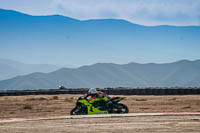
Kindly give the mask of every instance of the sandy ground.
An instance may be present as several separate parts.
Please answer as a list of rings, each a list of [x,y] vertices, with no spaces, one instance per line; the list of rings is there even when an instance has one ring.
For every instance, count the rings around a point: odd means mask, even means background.
[[[74,107],[76,102],[77,98],[81,96],[82,95],[71,95],[67,94],[65,95],[40,95],[18,96],[6,96],[0,97],[0,119],[13,118],[18,118],[37,117],[54,116],[58,116],[69,115],[70,110]],[[174,112],[200,112],[200,96],[198,95],[185,95],[183,96],[121,96],[126,98],[124,99],[126,100],[120,101],[125,104],[129,107],[130,114],[131,113],[151,113]]]
[[[0,133],[36,133],[34,132],[42,133],[46,132],[51,133],[56,133],[54,132],[63,133],[70,132],[79,133],[77,132],[86,133],[90,133],[94,132],[99,133],[105,133],[109,132],[114,133],[123,133],[121,132],[131,133],[135,132],[140,133],[147,133],[151,132],[160,133],[169,133],[167,132],[176,133],[200,133],[200,115],[182,115],[180,116],[148,116],[126,117],[104,118],[97,118],[65,119],[43,120],[32,121],[10,122],[0,122]],[[80,95],[41,95],[33,96],[8,96],[0,97],[0,120],[1,121],[11,118],[29,118],[61,116],[65,115],[69,115],[70,110],[74,107],[77,99]],[[184,96],[122,96],[126,98],[121,102],[128,106],[131,113],[148,113],[177,112],[200,112],[200,96],[196,95],[186,95]]]

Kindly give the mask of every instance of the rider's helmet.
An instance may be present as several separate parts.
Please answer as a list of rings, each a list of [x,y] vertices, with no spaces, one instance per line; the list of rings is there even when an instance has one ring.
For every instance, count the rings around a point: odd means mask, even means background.
[[[99,92],[95,89],[97,88],[90,88],[88,92],[88,94],[97,94]]]

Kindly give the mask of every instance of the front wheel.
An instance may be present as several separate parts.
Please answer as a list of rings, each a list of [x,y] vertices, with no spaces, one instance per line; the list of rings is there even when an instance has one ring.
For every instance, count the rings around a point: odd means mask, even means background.
[[[74,108],[70,111],[70,115],[76,115],[78,111],[77,107]]]
[[[70,111],[70,115],[86,115],[87,113],[86,109],[85,108],[77,107],[77,106]]]
[[[126,105],[119,103],[121,104],[115,104],[112,109],[111,113],[123,113],[121,114],[125,113],[128,113],[129,111],[128,107]]]

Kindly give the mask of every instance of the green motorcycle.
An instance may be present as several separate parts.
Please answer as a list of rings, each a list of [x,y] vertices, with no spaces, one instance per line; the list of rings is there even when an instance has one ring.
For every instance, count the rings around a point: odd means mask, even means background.
[[[98,102],[98,104],[93,103],[92,105],[89,101],[89,100],[84,97],[79,97],[76,104],[76,107],[71,110],[70,115],[85,115],[90,114],[88,115],[97,114],[105,114],[122,113],[128,113],[129,111],[128,107],[124,104],[118,102],[122,100],[125,98],[119,97],[113,97],[109,98],[109,105],[108,103]]]

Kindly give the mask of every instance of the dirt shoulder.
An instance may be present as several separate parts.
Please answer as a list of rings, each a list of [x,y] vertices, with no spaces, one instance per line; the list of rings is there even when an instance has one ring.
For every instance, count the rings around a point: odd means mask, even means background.
[[[40,95],[18,96],[4,96],[0,97],[0,119],[15,118],[28,118],[37,117],[54,116],[58,116],[69,115],[70,110],[74,107],[77,99],[77,98],[82,95],[76,95],[67,94],[63,95]],[[121,102],[125,104],[129,107],[130,113],[149,113],[176,112],[200,112],[200,96],[196,95],[185,95],[181,96],[175,95],[177,96],[121,96],[126,98]]]

